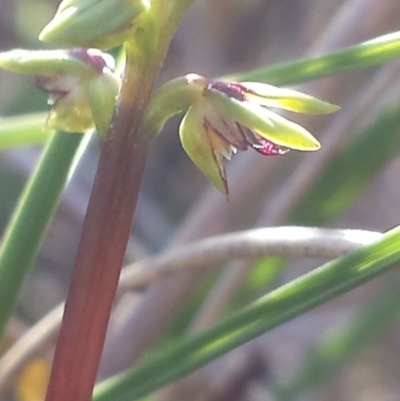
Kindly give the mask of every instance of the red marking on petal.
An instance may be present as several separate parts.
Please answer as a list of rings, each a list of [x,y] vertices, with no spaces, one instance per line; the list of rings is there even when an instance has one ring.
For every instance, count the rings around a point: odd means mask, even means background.
[[[264,155],[283,155],[285,154],[290,150],[288,149],[275,144],[272,142],[260,136],[255,134],[257,141],[258,142],[251,145],[255,150]]]
[[[246,92],[246,88],[242,85],[239,83],[233,82],[215,81],[214,81],[209,84],[208,88],[212,90],[216,90],[223,93],[227,96],[231,98],[235,99],[239,101],[243,101],[247,100]]]
[[[225,169],[223,161],[224,157],[222,153],[215,148],[215,144],[213,142],[213,132],[212,128],[207,124],[207,120],[204,120],[205,135],[208,143],[210,147],[214,161],[218,169],[219,175],[223,183],[226,197],[229,201],[229,192]],[[218,139],[226,142],[222,137]],[[226,143],[228,146],[230,144]]]

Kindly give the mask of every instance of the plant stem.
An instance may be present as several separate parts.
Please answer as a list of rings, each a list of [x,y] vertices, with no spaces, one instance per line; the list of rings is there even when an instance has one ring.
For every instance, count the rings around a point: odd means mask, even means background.
[[[153,53],[136,51],[134,47],[127,47],[127,59],[122,86],[112,124],[101,153],[97,172],[85,219],[75,267],[65,309],[63,321],[55,353],[54,360],[46,401],[90,401],[105,338],[108,322],[129,237],[151,135],[147,135],[140,128],[140,123],[149,100],[153,86],[180,18],[175,17],[167,18],[164,28],[160,29],[159,40]],[[154,34],[145,30],[140,35]],[[181,7],[179,16],[183,15],[184,7]],[[146,39],[144,35],[141,40],[146,44]],[[191,2],[186,1],[188,7]]]
[[[138,125],[151,89],[149,83],[146,89],[137,90],[145,82],[152,82],[146,78],[146,68],[141,68],[138,74],[138,66],[132,67],[132,61],[128,61],[124,85],[120,100],[110,132],[102,150],[93,189],[85,219],[75,267],[65,309],[63,321],[55,354],[52,372],[46,400],[90,401],[104,342],[105,335],[129,235],[139,191],[148,145],[136,135]]]
[[[15,307],[21,286],[35,259],[44,234],[56,208],[61,193],[66,183],[74,155],[80,143],[82,136],[78,134],[71,134],[57,131],[51,138],[46,147],[35,171],[26,186],[4,236],[0,249],[0,338],[4,330],[6,324]]]

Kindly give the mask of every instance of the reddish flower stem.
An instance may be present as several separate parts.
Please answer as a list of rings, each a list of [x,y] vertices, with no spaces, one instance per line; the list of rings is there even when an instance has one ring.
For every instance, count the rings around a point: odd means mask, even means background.
[[[114,117],[100,156],[99,164],[85,218],[74,271],[66,303],[64,315],[59,337],[55,352],[51,375],[45,401],[90,401],[104,344],[106,332],[133,220],[149,143],[158,132],[147,133],[141,128],[140,124],[151,95],[154,83],[162,64],[177,26],[193,0],[181,0],[174,4],[169,13],[165,13],[166,0],[157,0],[153,5],[164,18],[165,22],[158,32],[157,47],[151,55],[147,52],[134,54],[136,46],[128,49],[126,67]],[[149,46],[146,35],[154,33],[138,29],[137,34],[138,44],[142,40],[144,47]]]
[[[128,60],[127,65],[126,77],[109,135],[103,147],[96,176],[85,219],[75,267],[66,304],[63,321],[55,353],[50,381],[45,401],[90,401],[103,347],[108,323],[130,232],[140,187],[149,142],[138,135],[139,125],[150,95],[161,62],[156,63],[153,67]]]

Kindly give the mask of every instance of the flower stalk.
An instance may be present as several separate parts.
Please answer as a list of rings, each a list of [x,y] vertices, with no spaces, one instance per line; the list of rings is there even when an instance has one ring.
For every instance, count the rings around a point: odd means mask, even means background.
[[[159,38],[153,51],[149,51],[149,35],[153,37],[155,33],[144,30],[137,30],[135,47],[131,42],[126,44],[127,59],[122,85],[113,119],[108,135],[102,147],[98,168],[85,219],[74,272],[68,296],[61,330],[55,353],[52,371],[46,401],[90,401],[104,342],[105,335],[130,232],[139,191],[148,148],[151,141],[140,128],[141,121],[151,94],[153,85],[163,61],[179,19],[173,19],[176,23],[171,25],[171,20],[161,28]]]

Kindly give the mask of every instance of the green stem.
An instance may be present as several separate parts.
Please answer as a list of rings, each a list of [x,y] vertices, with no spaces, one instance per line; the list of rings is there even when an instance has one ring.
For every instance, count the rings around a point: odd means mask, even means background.
[[[400,228],[396,228],[384,235],[383,239],[331,262],[277,289],[207,330],[193,337],[179,340],[179,343],[165,350],[151,359],[144,362],[138,367],[118,375],[98,385],[94,395],[94,401],[131,401],[143,396],[169,382],[191,372],[206,363],[288,320],[305,312],[351,289],[396,266],[400,260]]]
[[[22,284],[36,257],[45,232],[57,206],[60,195],[66,183],[73,159],[82,137],[78,134],[70,134],[62,132],[56,132],[51,138],[46,147],[35,171],[29,180],[22,195],[6,231],[0,249],[0,338],[4,331],[5,326],[15,307]]]
[[[144,90],[138,92],[138,86],[147,81],[144,62],[139,71],[138,59],[134,65],[128,60],[124,84],[111,130],[102,150],[96,177],[85,220],[75,267],[66,303],[63,321],[56,349],[46,400],[83,401],[90,400],[104,341],[107,326],[130,231],[146,157],[148,144],[137,138],[137,127],[143,107]],[[149,94],[148,86],[145,93]]]

